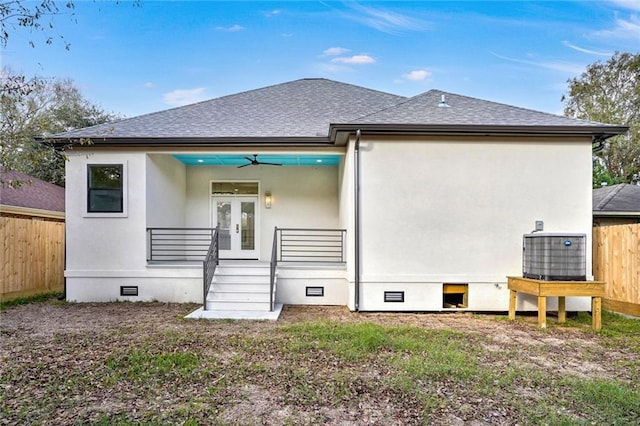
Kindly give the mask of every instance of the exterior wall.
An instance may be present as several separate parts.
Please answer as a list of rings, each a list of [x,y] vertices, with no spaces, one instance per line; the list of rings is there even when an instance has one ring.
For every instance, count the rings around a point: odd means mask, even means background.
[[[186,227],[212,227],[210,182],[215,180],[240,181],[259,181],[259,188],[260,251],[260,260],[270,260],[274,227],[339,228],[338,209],[338,168],[334,166],[302,167],[271,167],[267,166],[241,168],[227,167],[189,166],[187,170]],[[266,209],[264,205],[264,194],[267,190],[272,193],[272,209]]]
[[[186,186],[186,168],[184,164],[170,155],[151,154],[147,156],[146,169],[147,184],[146,193],[147,217],[146,227],[185,227]]]
[[[67,262],[67,271],[86,270],[127,270],[143,268],[146,262],[146,200],[144,195],[146,190],[146,155],[142,153],[112,152],[107,153],[95,152],[89,155],[82,152],[70,152],[66,168]],[[87,215],[87,164],[124,164],[126,177],[125,186],[126,209],[124,215],[111,214]]]
[[[107,302],[120,300],[127,301],[163,301],[179,303],[202,303],[202,268],[199,264],[193,267],[175,268],[162,268],[152,267],[134,270],[104,271],[67,271],[67,300],[79,302]],[[138,286],[138,296],[120,296],[120,286]]]
[[[361,138],[362,273],[360,310],[443,310],[442,283],[469,283],[468,310],[508,310],[507,275],[522,275],[522,236],[534,229],[535,220],[544,220],[545,232],[586,233],[591,242],[591,142],[587,139],[560,142],[548,139],[471,139],[457,140],[452,138],[400,140]],[[383,303],[383,290],[405,291],[405,303]],[[588,298],[567,298],[567,310],[589,310]],[[587,254],[587,275],[591,276],[591,253]],[[530,309],[524,301],[520,309]]]
[[[338,267],[320,267],[322,266],[311,267],[291,265],[284,265],[278,267],[277,290],[277,303],[299,305],[346,305],[348,301],[347,282],[345,275],[345,269]],[[306,296],[306,287],[324,287],[324,296]]]

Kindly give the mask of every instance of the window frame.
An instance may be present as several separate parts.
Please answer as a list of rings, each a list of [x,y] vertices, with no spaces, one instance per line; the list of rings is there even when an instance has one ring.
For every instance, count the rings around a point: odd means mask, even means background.
[[[127,162],[104,163],[87,163],[86,166],[85,189],[85,198],[84,217],[127,217],[128,213],[127,192],[128,183],[127,185]],[[90,201],[91,191],[99,188],[91,188],[90,184],[91,168],[94,167],[121,167],[121,185],[119,190],[121,199],[121,211],[90,211]],[[114,191],[118,191],[115,188]]]

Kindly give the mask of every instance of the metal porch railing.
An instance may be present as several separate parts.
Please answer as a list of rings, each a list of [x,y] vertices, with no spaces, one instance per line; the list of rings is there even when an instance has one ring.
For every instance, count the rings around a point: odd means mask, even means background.
[[[174,262],[187,261],[202,261],[206,256],[212,241],[215,232],[215,228],[147,228],[148,238],[148,261]]]
[[[214,231],[208,251],[203,262],[203,310],[207,311],[207,296],[211,287],[216,267],[219,263],[219,231],[216,227]]]
[[[203,268],[203,310],[207,309],[206,298],[211,286],[216,267],[219,263],[219,233],[217,228],[147,228],[148,238],[148,261],[169,262],[202,262]]]
[[[344,263],[345,259],[345,240],[346,230],[342,229],[275,228],[279,238],[277,261],[281,262]]]
[[[346,229],[282,228],[274,227],[274,231],[270,267],[270,311],[274,310],[276,283],[276,270],[279,262],[322,263],[345,263],[345,255]]]

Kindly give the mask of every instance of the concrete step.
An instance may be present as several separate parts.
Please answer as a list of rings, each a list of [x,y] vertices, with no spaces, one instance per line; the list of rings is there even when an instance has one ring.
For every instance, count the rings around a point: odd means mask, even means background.
[[[211,291],[220,291],[229,292],[238,291],[242,292],[247,291],[268,292],[270,288],[270,282],[238,282],[214,281],[211,287]]]
[[[245,274],[241,275],[237,274],[218,274],[217,271],[214,275],[213,282],[216,283],[266,283],[268,284],[270,281],[270,276],[268,273],[265,275],[253,275]]]
[[[236,289],[228,291],[221,291],[218,289],[211,291],[207,296],[207,300],[214,300],[216,301],[221,300],[254,301],[269,301],[269,290],[267,287],[266,292],[264,289],[260,291],[246,290],[240,290]]]
[[[270,272],[270,264],[258,264],[236,265],[231,265],[219,264],[216,268],[216,272],[220,271],[222,273],[242,273],[245,271],[249,272],[250,271],[263,271]]]
[[[230,311],[269,311],[270,306],[268,299],[266,302],[260,301],[253,301],[231,300],[207,300],[207,307],[209,310]]]
[[[212,310],[233,311],[269,311],[270,267],[268,263],[223,262],[216,268],[210,292],[207,296],[207,308]]]

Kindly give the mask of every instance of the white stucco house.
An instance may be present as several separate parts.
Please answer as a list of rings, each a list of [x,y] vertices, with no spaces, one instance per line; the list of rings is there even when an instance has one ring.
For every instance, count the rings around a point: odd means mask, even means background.
[[[522,275],[522,237],[543,220],[545,232],[585,233],[590,247],[592,219],[591,166],[592,145],[625,131],[625,127],[578,120],[434,90],[409,98],[324,79],[303,79],[57,135],[54,142],[66,147],[67,299],[74,301],[151,300],[203,303],[209,310],[268,309],[274,304],[335,304],[362,311],[439,311],[444,310],[507,311],[508,305],[507,275]],[[209,287],[202,263],[212,240],[219,260]],[[589,298],[567,298],[568,310],[590,310]],[[536,300],[518,298],[519,310],[536,309]],[[587,275],[591,276],[591,254],[588,250]]]

